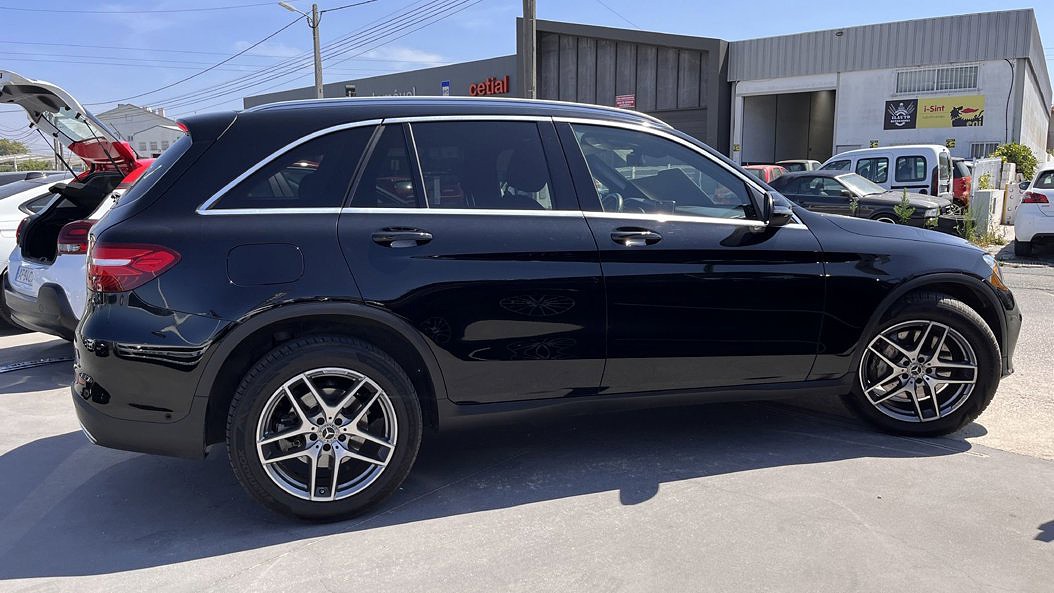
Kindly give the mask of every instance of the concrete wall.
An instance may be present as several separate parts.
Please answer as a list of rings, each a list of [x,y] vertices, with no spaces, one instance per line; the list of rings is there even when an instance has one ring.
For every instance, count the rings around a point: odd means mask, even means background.
[[[1049,159],[1046,151],[1050,117],[1050,106],[1045,103],[1034,75],[1028,68],[1027,62],[1023,60],[1018,60],[1019,66],[1026,69],[1026,74],[1023,81],[1023,97],[1021,113],[1020,142],[1030,147],[1040,164]]]
[[[516,54],[494,58],[387,75],[324,84],[323,90],[325,98],[346,97],[346,85],[351,84],[356,85],[356,97],[401,95],[438,96],[442,94],[442,81],[449,81],[451,96],[470,96],[470,84],[486,81],[490,77],[503,79],[508,75],[510,79],[510,93],[493,96],[514,97],[521,96],[520,82]],[[243,98],[245,108],[273,102],[314,98],[314,86]]]

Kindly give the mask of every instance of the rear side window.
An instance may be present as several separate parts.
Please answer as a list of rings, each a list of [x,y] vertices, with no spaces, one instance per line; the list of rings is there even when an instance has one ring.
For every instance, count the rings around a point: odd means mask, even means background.
[[[251,175],[225,194],[213,208],[221,210],[240,209],[313,208],[340,207],[350,184],[358,161],[373,131],[372,126],[330,133],[310,140],[282,154]]]
[[[1054,189],[1054,170],[1044,170],[1046,171],[1041,171],[1037,177],[1033,187],[1039,189]]]
[[[190,136],[184,135],[157,159],[149,167],[118,200],[114,208],[127,205],[135,202],[148,192],[157,182],[189,149],[193,143]]]
[[[857,163],[856,168],[856,173],[876,183],[884,183],[888,181],[888,159],[884,157],[860,159]]]
[[[851,160],[837,160],[826,164],[821,168],[824,170],[849,171],[851,166]]]
[[[903,156],[896,159],[896,170],[895,177],[897,182],[919,182],[928,180],[927,165],[925,156]]]
[[[413,208],[422,206],[418,186],[414,179],[408,143],[403,125],[387,125],[383,130],[370,155],[357,186],[350,205],[359,208]]]
[[[539,130],[535,122],[511,122],[481,121],[477,122],[444,122],[413,124],[412,129],[424,181],[429,208],[509,209],[514,210],[557,210],[553,188]]]

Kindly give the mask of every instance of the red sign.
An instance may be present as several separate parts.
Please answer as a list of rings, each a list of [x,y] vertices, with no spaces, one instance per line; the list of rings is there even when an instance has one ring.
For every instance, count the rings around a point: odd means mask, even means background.
[[[615,100],[615,106],[619,108],[630,109],[634,109],[636,104],[635,99],[635,94],[626,94],[622,95],[616,95]]]
[[[485,96],[503,94],[508,94],[510,87],[510,78],[507,74],[503,79],[492,77],[483,82],[475,83],[470,84],[469,93],[472,96]]]

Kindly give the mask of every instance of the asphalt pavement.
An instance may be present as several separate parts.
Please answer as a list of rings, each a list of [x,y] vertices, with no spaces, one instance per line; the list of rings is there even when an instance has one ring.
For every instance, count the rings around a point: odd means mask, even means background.
[[[78,430],[66,386],[70,378],[69,345],[39,334],[0,336],[0,582],[0,591],[50,592],[139,591],[503,591],[802,591],[806,592],[979,591],[1050,592],[1054,587],[1054,370],[1054,268],[1041,264],[1005,269],[1026,317],[1013,376],[1004,381],[990,409],[960,434],[938,439],[910,439],[876,433],[849,416],[837,401],[800,400],[786,403],[741,403],[623,412],[443,434],[427,440],[413,473],[393,498],[369,516],[337,524],[308,524],[273,515],[250,500],[233,479],[222,447],[202,461],[171,459],[109,450],[90,445]]]

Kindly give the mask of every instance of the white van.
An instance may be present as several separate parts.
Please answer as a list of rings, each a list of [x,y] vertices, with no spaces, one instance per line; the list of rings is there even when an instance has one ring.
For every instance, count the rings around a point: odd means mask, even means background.
[[[905,188],[911,192],[952,198],[953,175],[951,155],[946,147],[938,145],[901,145],[848,151],[833,156],[822,165],[821,169],[854,172],[889,190],[901,190]]]

